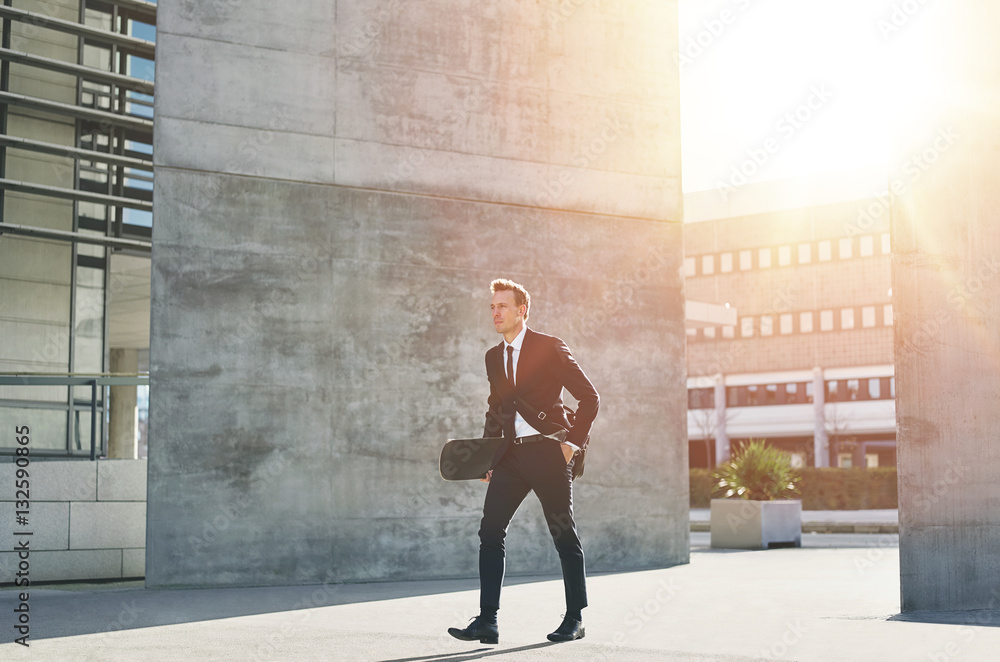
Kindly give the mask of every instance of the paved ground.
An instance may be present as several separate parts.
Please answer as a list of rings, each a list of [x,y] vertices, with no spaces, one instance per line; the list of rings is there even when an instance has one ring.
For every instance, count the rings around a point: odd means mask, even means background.
[[[193,590],[143,590],[141,583],[33,588],[30,599],[31,648],[12,643],[17,593],[0,590],[0,660],[74,661],[323,660],[416,662],[482,660],[586,660],[684,661],[772,659],[810,661],[994,661],[1000,649],[1000,612],[899,615],[898,554],[895,535],[806,534],[803,548],[762,551],[710,550],[707,535],[692,534],[691,564],[672,568],[590,576],[591,607],[584,611],[588,634],[584,641],[555,645],[544,638],[560,621],[562,582],[556,577],[510,578],[500,616],[500,646],[492,647],[454,640],[445,633],[448,626],[462,626],[477,611],[478,591],[475,579],[330,586]]]
[[[898,512],[895,508],[883,510],[833,511],[801,511],[803,533],[898,533]],[[710,508],[698,508],[690,510],[691,531],[709,531]]]

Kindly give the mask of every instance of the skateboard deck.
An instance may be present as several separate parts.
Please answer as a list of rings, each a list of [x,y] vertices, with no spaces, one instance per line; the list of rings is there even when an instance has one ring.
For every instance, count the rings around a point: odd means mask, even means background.
[[[484,478],[491,465],[496,452],[503,442],[503,437],[485,437],[483,438],[457,439],[449,439],[443,448],[440,457],[439,468],[441,476],[445,481],[455,481],[479,479]]]

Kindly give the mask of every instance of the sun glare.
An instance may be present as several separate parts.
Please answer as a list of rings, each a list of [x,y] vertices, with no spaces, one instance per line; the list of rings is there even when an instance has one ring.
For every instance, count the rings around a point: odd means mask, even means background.
[[[796,0],[680,0],[679,61],[681,80],[683,186],[686,192],[713,189],[734,191],[747,184],[864,169],[887,170],[893,122],[921,103],[932,103],[937,91],[927,89],[924,78],[933,66],[931,56],[920,42],[920,27],[932,12],[921,0],[839,0],[835,3]]]

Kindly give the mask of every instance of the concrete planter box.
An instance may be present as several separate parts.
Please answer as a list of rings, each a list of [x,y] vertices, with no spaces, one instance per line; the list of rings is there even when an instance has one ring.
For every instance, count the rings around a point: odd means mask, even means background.
[[[712,499],[710,525],[711,535],[711,548],[764,549],[774,546],[788,546],[801,547],[801,500],[754,501],[738,499]]]

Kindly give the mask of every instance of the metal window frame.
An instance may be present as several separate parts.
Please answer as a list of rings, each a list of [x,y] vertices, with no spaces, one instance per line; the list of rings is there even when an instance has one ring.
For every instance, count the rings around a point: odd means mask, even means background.
[[[156,26],[157,5],[141,0],[79,0],[77,22],[12,7],[12,0],[2,0],[0,11],[4,33],[0,46],[0,233],[71,243],[68,368],[74,370],[78,356],[77,311],[80,268],[97,268],[103,272],[102,309],[101,370],[109,365],[109,331],[108,327],[110,276],[109,262],[112,251],[148,256],[152,242],[125,236],[124,209],[152,210],[152,191],[126,185],[127,178],[142,182],[152,182],[153,157],[127,148],[128,140],[152,145],[153,118],[126,112],[129,108],[141,109],[153,106],[147,98],[135,98],[135,94],[153,96],[155,89],[154,83],[122,73],[130,55],[155,62],[155,43],[128,35],[130,19]],[[107,443],[107,382],[100,379],[62,376],[59,385],[66,385],[66,400],[61,404],[54,402],[0,401],[0,405],[64,410],[66,414],[66,436],[62,453],[52,451],[52,455],[75,456],[75,417],[88,407],[91,413],[91,458]],[[7,191],[72,200],[71,232],[7,223],[4,204]],[[73,189],[8,179],[6,161],[9,148],[67,157],[73,160]],[[76,104],[67,104],[10,92],[11,63],[75,76]],[[76,137],[72,147],[7,135],[9,108],[19,107],[45,114],[72,119]],[[77,37],[77,62],[68,62],[11,49],[12,24],[16,21]],[[111,72],[84,65],[86,46],[110,49]],[[88,10],[111,14],[110,31],[86,24]],[[86,162],[108,164],[106,181],[96,182],[80,175],[93,170]],[[84,93],[109,97],[109,111],[82,104]],[[80,202],[92,203],[104,207],[103,221],[80,214]],[[92,140],[93,151],[81,148],[84,135],[108,135],[106,152],[101,152],[100,140]],[[74,387],[91,386],[89,407],[75,399]],[[96,245],[104,248],[101,257],[81,254],[79,245]],[[109,86],[109,92],[85,90],[85,82]]]
[[[155,43],[115,32],[108,31],[86,25],[83,23],[86,0],[80,0],[80,22],[69,21],[48,16],[40,13],[17,9],[9,5],[0,5],[0,18],[27,23],[43,28],[61,32],[79,37],[83,40],[88,39],[98,43],[114,44],[128,51],[132,54],[151,60],[155,60]],[[119,6],[118,2],[109,4]]]
[[[74,456],[72,443],[75,439],[74,417],[77,412],[84,410],[72,397],[73,388],[77,386],[91,386],[91,394],[89,409],[91,415],[90,436],[90,460],[96,460],[98,451],[107,452],[107,430],[103,429],[104,415],[108,402],[106,389],[111,386],[132,385],[149,385],[149,375],[115,375],[108,373],[89,375],[76,375],[69,373],[64,375],[3,373],[0,376],[0,386],[68,386],[67,390],[70,395],[70,408],[67,414],[67,439],[66,454]],[[0,405],[10,403],[19,408],[62,410],[64,405],[55,406],[55,403],[43,401],[20,401],[2,400]],[[102,435],[98,438],[97,431],[98,410],[102,413]],[[0,447],[0,455],[8,454],[6,450],[14,451],[13,447]],[[61,454],[48,450],[47,455],[59,456]],[[100,389],[101,399],[97,395]]]

